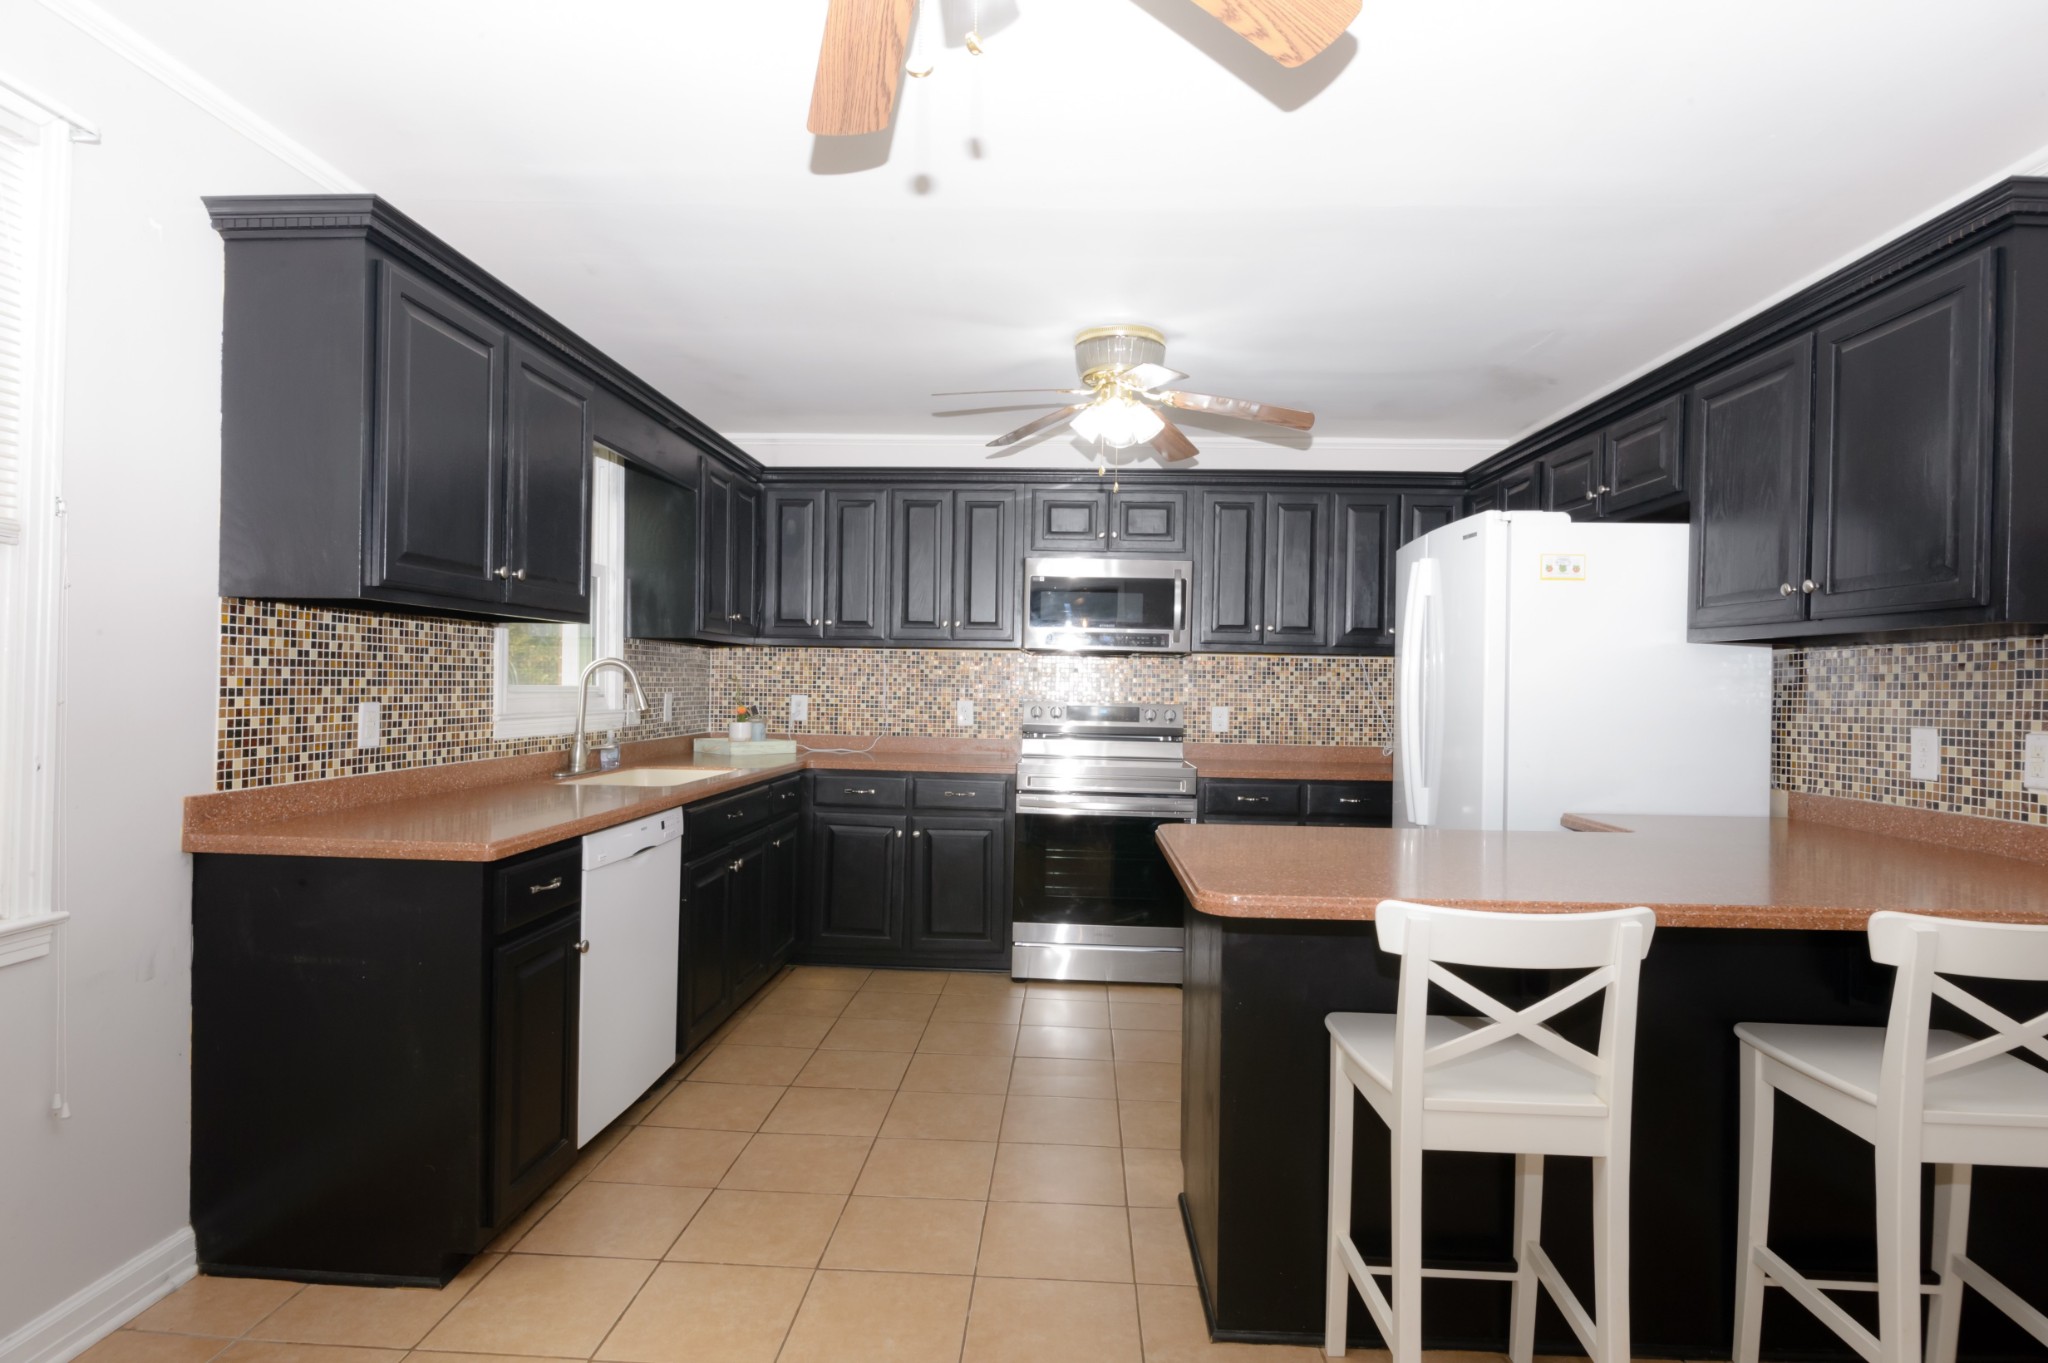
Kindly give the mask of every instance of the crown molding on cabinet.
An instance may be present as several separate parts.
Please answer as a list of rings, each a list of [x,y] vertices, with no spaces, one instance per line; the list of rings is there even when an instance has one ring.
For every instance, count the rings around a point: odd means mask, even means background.
[[[362,193],[363,185],[286,134],[90,0],[40,0],[45,7],[307,177],[324,190]]]
[[[815,470],[820,472],[877,468],[1004,472],[1053,470],[1073,477],[1095,472],[1096,457],[1065,439],[1052,439],[1009,455],[993,457],[976,436],[941,434],[825,434],[801,432],[736,433],[728,438],[773,471]],[[1186,472],[1191,476],[1227,470],[1338,474],[1368,472],[1458,474],[1498,452],[1507,443],[1501,439],[1449,439],[1316,436],[1299,445],[1272,443],[1244,436],[1199,432],[1196,436],[1203,453]],[[1130,452],[1118,470],[1125,474],[1162,469],[1147,448]]]

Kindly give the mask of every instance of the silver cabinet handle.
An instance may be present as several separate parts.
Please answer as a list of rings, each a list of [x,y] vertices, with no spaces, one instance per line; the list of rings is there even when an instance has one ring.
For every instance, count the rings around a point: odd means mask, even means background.
[[[1781,584],[1780,591],[1781,597],[1789,597],[1794,594],[1795,588],[1788,582]]]
[[[873,788],[846,788],[843,793],[849,795],[874,796],[879,792]]]
[[[977,792],[967,791],[958,791],[948,790],[941,793],[946,797],[951,798],[973,798]]]
[[[558,875],[549,882],[528,886],[530,894],[538,894],[562,888],[564,881],[562,876]]]
[[[1362,803],[1360,799],[1353,797],[1338,797],[1338,803],[1343,804],[1355,804]]]
[[[586,939],[578,941],[575,945],[576,951],[580,954],[586,954],[590,951],[591,943]]]
[[[730,872],[737,872],[743,868],[745,859],[741,858],[730,862],[728,868]]]
[[[1807,579],[1802,582],[1801,587],[1802,592],[1806,594],[1812,594],[1818,589],[1818,585],[1813,579]]]
[[[745,810],[727,811],[724,816],[728,820],[745,818]]]
[[[1239,795],[1234,797],[1237,802],[1244,803],[1265,803],[1269,802],[1269,797],[1254,797]]]

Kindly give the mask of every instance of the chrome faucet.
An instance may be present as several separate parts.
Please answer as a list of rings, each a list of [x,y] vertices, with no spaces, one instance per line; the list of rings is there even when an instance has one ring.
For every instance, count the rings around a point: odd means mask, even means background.
[[[568,770],[559,774],[563,777],[581,776],[590,772],[590,747],[586,731],[589,684],[593,675],[608,667],[618,669],[630,683],[637,712],[644,715],[648,707],[636,674],[630,665],[620,658],[607,657],[594,660],[583,669],[579,683],[579,698],[575,729]]]

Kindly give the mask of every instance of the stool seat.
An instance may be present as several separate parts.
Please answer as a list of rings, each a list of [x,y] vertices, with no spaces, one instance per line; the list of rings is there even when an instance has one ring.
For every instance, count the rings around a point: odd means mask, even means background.
[[[1605,1116],[1608,1105],[1597,1093],[1597,1076],[1566,1062],[1523,1037],[1514,1036],[1429,1067],[1420,1078],[1424,1111],[1492,1112],[1521,1115]],[[1366,1076],[1390,1093],[1393,1081],[1396,1017],[1383,1014],[1339,1013],[1327,1015],[1325,1023],[1337,1047]],[[1433,1048],[1492,1025],[1485,1018],[1427,1015],[1423,1046]]]
[[[1734,1028],[1738,1037],[1768,1057],[1813,1080],[1874,1109],[1877,1103],[1887,1032],[1884,1028],[1803,1024],[1743,1023]],[[1930,1123],[2048,1128],[2048,1073],[2008,1053],[1989,1057],[1961,1070],[1927,1078],[1923,1093],[1923,1118]],[[1926,1055],[1930,1061],[1971,1044],[1974,1039],[1952,1031],[1929,1029]]]

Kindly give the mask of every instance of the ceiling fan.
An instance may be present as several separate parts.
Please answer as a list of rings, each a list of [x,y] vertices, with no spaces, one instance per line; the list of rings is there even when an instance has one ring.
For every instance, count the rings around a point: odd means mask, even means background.
[[[990,390],[938,393],[932,396],[981,396],[1009,393],[1050,393],[1086,399],[1055,409],[987,443],[991,448],[1004,448],[1034,435],[1069,427],[1085,438],[1117,449],[1148,443],[1168,462],[1191,458],[1200,451],[1161,408],[1246,419],[1306,431],[1314,425],[1313,413],[1249,400],[1189,392],[1167,387],[1188,375],[1164,366],[1165,338],[1154,328],[1129,324],[1088,328],[1074,338],[1082,388]]]
[[[807,126],[810,133],[827,136],[863,135],[882,131],[890,123],[919,0],[830,0]],[[1192,0],[1284,67],[1296,67],[1316,56],[1338,38],[1361,11],[1361,0]]]

